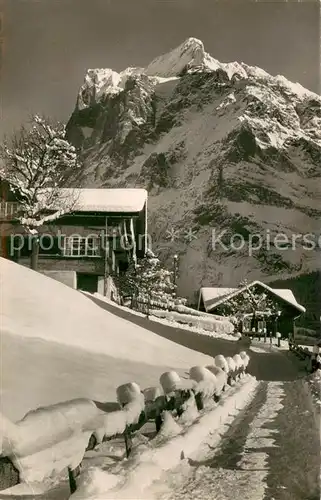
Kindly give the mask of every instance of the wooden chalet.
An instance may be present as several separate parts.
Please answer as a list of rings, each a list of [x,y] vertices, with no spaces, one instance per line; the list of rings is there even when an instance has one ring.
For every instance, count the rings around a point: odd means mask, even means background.
[[[275,334],[278,330],[284,337],[293,336],[294,332],[295,321],[301,314],[305,312],[305,308],[297,302],[295,297],[290,289],[274,289],[259,281],[254,281],[246,286],[235,288],[209,287],[204,287],[200,289],[199,296],[198,309],[213,314],[226,315],[226,306],[231,299],[243,293],[249,288],[264,292],[271,298],[278,312],[271,316],[269,311],[256,311],[255,315],[250,313],[245,315],[241,328],[242,332],[250,332],[254,329],[256,333],[263,332],[266,328],[269,334]]]
[[[121,274],[126,270],[131,259],[144,256],[147,246],[147,191],[143,189],[61,189],[61,194],[65,197],[71,196],[75,199],[72,210],[56,219],[49,222],[39,228],[40,241],[38,263],[38,271],[47,273],[72,271],[76,273],[78,289],[94,292],[98,291],[106,295],[106,277]],[[19,204],[6,184],[2,182],[0,209],[1,247],[2,256],[29,267],[31,254],[30,237],[18,220]]]

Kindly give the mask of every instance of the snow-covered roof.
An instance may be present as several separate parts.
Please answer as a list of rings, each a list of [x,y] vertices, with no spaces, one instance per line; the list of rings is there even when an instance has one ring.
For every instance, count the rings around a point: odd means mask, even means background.
[[[234,288],[210,287],[204,287],[200,289],[200,294],[203,300],[206,312],[208,312],[212,310],[219,305],[223,303],[233,297],[239,293],[243,292],[247,288],[245,285],[244,287]],[[305,312],[307,310],[297,302],[293,293],[290,289],[278,289],[272,288],[265,284],[257,280],[249,284],[246,286],[252,287],[256,285],[261,286],[294,307],[301,312]]]
[[[216,303],[219,299],[232,293],[237,290],[237,288],[233,288],[213,287],[204,287],[202,288],[201,289],[201,294],[206,308],[210,307],[211,305]]]
[[[91,189],[87,188],[83,189],[70,189],[65,188],[61,190],[62,195],[67,197],[69,196],[76,200],[72,211],[89,212],[87,211],[106,212],[139,212],[143,209],[147,199],[147,191],[143,189],[127,188],[129,189]]]

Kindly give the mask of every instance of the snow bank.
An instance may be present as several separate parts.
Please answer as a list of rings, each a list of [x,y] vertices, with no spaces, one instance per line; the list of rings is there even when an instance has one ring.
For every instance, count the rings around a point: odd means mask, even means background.
[[[53,473],[58,474],[67,467],[76,468],[82,460],[94,427],[94,421],[102,413],[91,400],[84,399],[79,399],[61,403],[45,408],[40,408],[26,414],[24,418],[15,424],[9,423],[7,419],[1,419],[4,424],[2,443],[2,452],[4,456],[8,456],[20,473],[20,480],[27,482],[42,481]]]
[[[314,372],[314,373],[307,377],[308,386],[310,390],[315,407],[315,411],[314,411],[318,427],[320,425],[321,401],[320,387],[321,385],[321,370],[319,369]]]
[[[154,309],[150,310],[150,320],[176,328],[184,329],[195,333],[212,337],[225,339],[231,341],[238,341],[240,334],[233,333],[234,325],[226,318],[221,316],[213,315],[194,310],[185,306],[179,305],[177,307],[177,311],[170,311]],[[147,315],[126,306],[122,306],[99,294],[93,294],[95,298],[107,303],[117,309],[125,310],[134,316],[145,317]],[[186,313],[186,308],[190,312],[184,316],[184,310]],[[91,295],[90,293],[84,292],[85,295]],[[205,325],[211,325],[207,328]],[[192,310],[194,314],[190,314]],[[206,322],[209,318],[209,323]]]
[[[3,453],[9,456],[13,453],[20,457],[30,454],[48,447],[62,440],[67,438],[73,434],[88,429],[89,424],[93,418],[97,417],[101,412],[91,400],[83,399],[78,399],[70,401],[64,402],[44,408],[40,408],[27,413],[23,418],[15,424],[11,423],[10,430],[10,434],[4,432],[2,445]]]
[[[139,455],[134,456],[127,461],[126,468],[122,470],[118,477],[118,483],[114,488],[115,478],[107,473],[105,482],[101,473],[95,482],[94,472],[91,472],[91,481],[88,475],[80,481],[79,490],[70,498],[77,500],[137,499],[142,497],[142,492],[148,488],[152,482],[160,478],[163,472],[171,469],[178,465],[183,457],[188,457],[194,452],[205,442],[210,433],[216,433],[219,441],[219,433],[223,430],[225,422],[227,422],[231,413],[235,414],[246,406],[255,393],[258,383],[253,377],[247,376],[235,386],[221,404],[208,413],[203,415],[188,429],[183,429],[181,434],[171,438],[168,442],[159,445],[159,440],[152,440],[147,448]]]
[[[58,474],[68,467],[74,469],[82,462],[91,435],[94,434],[98,443],[102,442],[104,437],[110,437],[124,432],[127,425],[137,423],[145,405],[144,396],[140,391],[139,387],[135,382],[121,385],[117,390],[119,402],[126,405],[122,410],[106,413],[97,408],[93,401],[85,399],[79,399],[61,403],[27,413],[24,418],[15,424],[2,416],[1,421],[2,434],[1,447],[2,454],[10,458],[20,474],[20,480],[27,482],[39,482]]]
[[[195,398],[193,394],[191,394],[189,398],[183,403],[182,408],[183,412],[181,416],[179,417],[178,421],[183,427],[185,426],[189,426],[193,424],[199,416],[199,411],[198,411]]]
[[[108,355],[115,359],[127,360],[138,363],[140,378],[147,372],[146,364],[154,367],[186,369],[196,363],[202,364],[210,361],[210,357],[179,345],[133,323],[100,308],[84,295],[48,277],[5,259],[1,258],[0,265],[1,288],[7,291],[2,297],[1,312],[1,319],[2,332],[27,337],[39,338],[56,342],[66,345],[79,347],[88,351]],[[135,373],[128,371],[128,380],[134,379]],[[127,372],[125,362],[123,366],[124,378]],[[115,379],[113,389],[118,385]],[[110,383],[106,382],[107,388]]]
[[[172,438],[177,435],[181,433],[182,429],[182,427],[177,423],[172,415],[170,411],[164,411],[162,417],[163,417],[163,421],[160,432],[159,433],[157,437],[158,440],[162,440],[164,438]]]
[[[186,314],[174,311],[158,310],[153,310],[151,314],[159,318],[163,318],[169,321],[179,323],[203,330],[208,332],[212,332],[217,334],[221,334],[230,335],[234,332],[234,327],[226,318],[218,319],[214,317],[198,315]]]
[[[120,476],[108,472],[97,467],[93,467],[88,469],[77,479],[78,487],[77,491],[70,497],[75,500],[77,499],[88,500],[94,500],[98,499],[100,494],[104,491],[114,488],[120,481]]]

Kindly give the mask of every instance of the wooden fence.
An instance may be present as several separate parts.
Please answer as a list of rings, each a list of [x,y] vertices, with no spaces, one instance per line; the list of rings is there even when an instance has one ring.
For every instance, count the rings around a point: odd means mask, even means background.
[[[311,352],[307,347],[304,348],[297,343],[298,342],[289,341],[289,350],[294,353],[297,357],[305,363],[305,368],[308,373],[314,373],[316,370],[321,369],[320,353],[320,349],[321,345],[319,341],[318,345],[318,353]]]
[[[101,440],[97,439],[97,432],[91,432],[87,447],[84,448],[84,452],[92,450],[101,442],[123,437],[126,457],[129,457],[132,449],[132,436],[148,422],[155,424],[155,435],[159,432],[161,428],[163,420],[163,415],[165,411],[170,412],[175,416],[183,415],[185,402],[192,397],[199,412],[204,408],[203,387],[199,382],[191,379],[191,388],[175,388],[171,391],[166,391],[163,385],[164,394],[161,394],[159,388],[150,388],[140,392],[141,397],[147,391],[154,389],[155,396],[151,399],[146,396],[143,399],[144,402],[140,414],[131,421],[126,416],[124,426],[121,432],[111,435],[105,433]],[[20,476],[19,472],[11,459],[16,454],[14,449],[8,453],[3,453],[0,457],[0,491],[16,485],[22,482]],[[232,372],[226,372],[226,384],[222,386],[224,391],[245,373],[247,364],[240,366]],[[76,479],[80,472],[81,463],[76,467],[72,468],[68,466],[68,478],[71,493],[75,492],[77,487]],[[48,430],[48,436],[56,438],[56,444],[67,439],[66,434],[62,435],[60,430],[50,426]],[[103,412],[104,403],[95,403],[100,418],[102,413],[107,417],[114,415],[117,418],[116,412]],[[39,443],[34,442],[31,446],[30,455],[39,451]],[[220,400],[220,396],[214,388],[210,397],[216,402]],[[121,417],[121,412],[125,413],[129,404],[122,404],[119,408],[118,413]],[[68,404],[71,409],[73,401],[61,403],[63,410]],[[49,470],[50,474],[56,474],[55,469],[51,470],[49,465]],[[54,406],[45,408],[49,413]],[[28,413],[22,421],[25,422],[29,415]],[[9,424],[18,428],[19,422],[16,424]],[[209,397],[208,392],[206,392],[206,400]],[[41,427],[41,418],[38,425]],[[88,399],[89,404],[94,403]],[[42,434],[43,437],[43,430],[39,429]],[[74,400],[76,406],[76,402],[81,400]]]
[[[162,310],[171,312],[175,312],[192,316],[197,316],[197,317],[214,319],[223,320],[227,320],[229,318],[221,316],[200,311],[184,305],[180,304],[166,303],[161,301],[151,300],[148,304],[148,300],[136,299],[132,303],[132,308],[146,315],[154,310]]]
[[[310,350],[299,345],[295,342],[291,341],[289,341],[289,350],[295,354],[300,360],[309,361],[310,361],[313,355],[313,354]]]

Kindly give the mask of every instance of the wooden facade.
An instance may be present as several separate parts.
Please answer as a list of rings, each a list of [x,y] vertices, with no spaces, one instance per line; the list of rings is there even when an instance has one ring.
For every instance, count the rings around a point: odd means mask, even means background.
[[[101,207],[88,208],[84,205],[78,210],[76,205],[73,211],[39,228],[39,248],[38,271],[75,271],[77,275],[77,288],[92,292],[97,291],[106,294],[107,277],[118,275],[126,270],[131,259],[144,256],[147,243],[147,194],[146,190],[140,190],[140,203],[132,206],[128,203],[125,210],[121,211],[119,205],[114,212],[112,205],[108,205],[108,193],[112,190],[106,190],[106,210]],[[1,234],[1,248],[2,256],[13,260],[22,265],[29,266],[31,257],[31,238],[17,220],[17,202],[11,197],[6,189],[6,196],[2,196],[0,216]],[[124,196],[126,190],[115,190],[121,191],[120,195]],[[99,191],[100,197],[103,192]]]
[[[257,311],[254,313],[245,314],[241,324],[238,327],[241,333],[254,331],[257,334],[266,330],[267,336],[274,336],[279,331],[284,338],[293,337],[295,326],[295,320],[305,312],[305,308],[301,305],[297,303],[292,291],[287,289],[274,289],[265,284],[258,281],[255,281],[247,286],[252,287],[259,291],[265,292],[268,297],[274,302],[275,309],[279,312],[271,315],[268,311]],[[200,290],[198,309],[213,314],[225,316],[229,300],[238,295],[242,295],[246,287],[237,289],[217,288],[208,288]],[[214,290],[211,298],[210,294],[210,290]],[[207,290],[206,294],[203,290]]]

